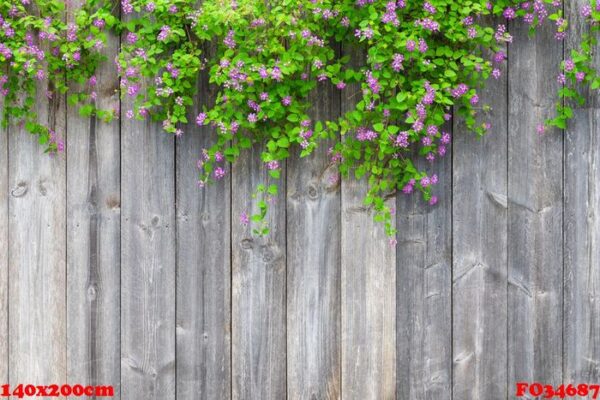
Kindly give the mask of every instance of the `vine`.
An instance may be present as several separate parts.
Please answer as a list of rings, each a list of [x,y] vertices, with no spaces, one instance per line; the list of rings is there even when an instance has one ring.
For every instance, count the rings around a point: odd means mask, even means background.
[[[548,19],[556,25],[556,40],[563,40],[569,28],[559,0],[520,1],[516,0],[396,0],[236,0],[121,0],[120,8],[105,0],[88,0],[77,11],[67,10],[59,0],[13,0],[0,3],[0,72],[0,90],[5,98],[3,123],[23,123],[48,151],[61,151],[64,145],[58,135],[38,120],[34,107],[39,82],[48,81],[48,97],[67,94],[68,102],[86,116],[95,115],[106,122],[118,116],[116,111],[96,108],[96,69],[105,59],[102,52],[109,30],[121,36],[121,49],[115,61],[120,78],[121,96],[130,99],[131,108],[123,109],[121,118],[158,121],[170,134],[183,135],[187,124],[210,125],[216,129],[217,142],[198,156],[199,186],[222,179],[243,151],[257,144],[263,145],[262,158],[271,178],[277,179],[292,147],[299,147],[303,157],[325,142],[334,144],[328,151],[341,176],[368,180],[365,205],[372,207],[389,235],[395,234],[391,211],[384,200],[395,193],[420,193],[429,204],[437,203],[434,188],[439,178],[416,166],[415,157],[423,157],[432,163],[445,155],[453,137],[446,130],[454,109],[469,129],[482,136],[491,127],[485,116],[490,107],[480,104],[479,93],[488,79],[500,79],[510,37],[505,21],[518,20],[531,26],[531,32]],[[574,111],[561,100],[585,101],[577,89],[582,83],[598,90],[600,79],[591,62],[600,20],[600,3],[593,0],[579,11],[590,26],[590,34],[582,38],[582,46],[563,62],[558,78],[564,85],[559,94],[556,116],[538,127],[541,134],[548,125],[564,129]],[[318,121],[311,119],[310,96],[320,83],[333,86],[356,103],[354,108],[334,120]],[[258,211],[241,217],[243,223],[255,222],[257,235],[269,233],[264,222],[269,198],[277,193],[276,183],[258,186]],[[204,71],[217,91],[214,103],[188,121],[196,93],[198,75]],[[492,26],[490,16],[504,22]],[[364,54],[360,64],[352,54]]]

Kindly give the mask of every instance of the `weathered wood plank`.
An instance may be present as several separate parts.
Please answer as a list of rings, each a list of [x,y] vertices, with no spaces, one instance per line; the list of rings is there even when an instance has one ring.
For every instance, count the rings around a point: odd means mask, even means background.
[[[510,391],[514,390],[516,382],[521,381],[562,384],[562,279],[563,275],[562,226],[563,189],[562,184],[563,144],[562,135],[553,129],[541,138],[536,132],[536,127],[552,114],[559,85],[554,77],[562,56],[562,43],[554,39],[555,26],[546,23],[532,39],[527,36],[528,27],[524,24],[516,24],[511,30],[515,39],[509,54],[509,92],[508,203],[508,383]]]
[[[350,179],[342,181],[342,226],[341,252],[342,266],[341,278],[342,290],[341,296],[342,308],[342,394],[345,399],[394,399],[396,395],[396,291],[396,248],[390,245],[382,224],[373,221],[373,213],[362,204],[366,191],[366,183]],[[351,110],[359,97],[355,93],[361,89],[354,85],[349,85],[342,95],[342,113]],[[362,61],[362,56],[352,49],[343,49],[348,54],[352,54],[354,64],[359,66]],[[390,206],[394,200],[390,200]]]
[[[68,153],[67,174],[67,277],[67,379],[70,384],[112,385],[115,389],[115,398],[119,398],[120,374],[120,146],[119,121],[107,124],[94,118],[79,117],[77,108],[68,107],[67,144]],[[101,65],[96,76],[99,84],[95,87],[87,86],[86,91],[96,91],[98,97],[96,103],[102,109],[119,109],[118,78],[114,63],[106,62]],[[103,50],[109,60],[113,60],[118,51],[119,38],[112,36]],[[71,2],[72,11],[84,4],[83,0]]]
[[[504,75],[501,79],[489,81],[487,89],[481,96],[481,102],[492,106],[493,110],[485,118],[493,124],[488,134],[480,139],[468,132],[459,120],[455,121],[453,155],[453,291],[452,295],[453,331],[453,399],[496,399],[507,398],[507,374],[506,370],[507,350],[507,122],[507,81]]]
[[[311,156],[301,159],[297,150],[288,162],[287,191],[287,235],[288,239],[287,256],[288,263],[287,302],[288,399],[339,399],[341,395],[341,348],[340,331],[341,317],[340,300],[341,256],[340,242],[341,232],[339,179],[337,169],[330,163],[327,143],[323,143]],[[340,91],[331,85],[322,83],[311,97],[313,108],[312,116],[316,120],[336,119],[340,111]]]
[[[202,153],[202,149],[210,147],[215,137],[214,129],[207,127],[198,127],[191,123],[185,130],[185,134],[176,141],[177,218],[177,400],[194,400],[199,399],[224,400],[230,398],[231,380],[230,372],[231,320],[230,286],[231,270],[230,231],[231,227],[230,182],[229,176],[205,189],[199,189],[197,184],[198,174],[196,164]],[[214,102],[214,93],[209,90],[207,72],[202,72],[198,86],[199,101],[188,119],[193,122],[204,104]]]
[[[175,304],[175,265],[176,261],[175,230],[175,178],[174,137],[162,131],[158,124],[126,119],[125,115],[132,105],[129,99],[123,99],[121,128],[122,204],[121,231],[121,391],[123,399],[142,399],[169,400],[175,398]]]
[[[574,117],[565,133],[564,195],[564,300],[563,323],[564,340],[563,347],[563,382],[600,382],[600,305],[597,299],[600,283],[600,272],[598,268],[600,260],[600,188],[598,184],[600,180],[599,162],[600,154],[600,98],[597,93],[587,93],[587,106],[581,107],[571,104],[574,109]],[[588,29],[581,18],[579,11],[582,6],[589,3],[583,0],[572,0],[566,3],[566,17],[570,20],[571,31],[567,39],[565,56],[569,57],[571,49],[576,48],[581,37]],[[596,68],[600,67],[600,57],[596,54],[594,64]]]
[[[450,149],[448,155],[427,168],[428,162],[421,158],[416,165],[420,168],[426,168],[439,176],[439,182],[434,191],[439,200],[436,206],[430,206],[415,195],[409,196],[399,195],[397,201],[397,292],[396,297],[397,395],[398,399],[424,400],[429,399],[450,399],[452,394],[451,388],[452,374],[452,323],[451,294],[452,282],[451,278],[452,268],[452,164]],[[451,132],[452,126],[446,130]]]
[[[9,235],[8,215],[9,207],[9,155],[8,128],[3,127],[0,121],[0,381],[9,382],[9,341],[8,288],[9,290],[8,273],[9,268],[8,259]],[[3,110],[4,104],[4,97],[0,95],[0,115]]]
[[[279,193],[271,203],[267,219],[270,232],[267,237],[257,237],[251,234],[251,226],[240,225],[239,218],[242,212],[253,213],[257,211],[257,199],[252,199],[252,194],[259,184],[264,184],[268,180],[265,166],[261,161],[261,146],[254,146],[234,164],[232,175],[232,374],[232,399],[280,399],[286,397],[286,241],[285,179],[278,181]]]
[[[9,127],[9,213],[8,228],[10,233],[9,242],[9,328],[10,376],[9,381],[11,385],[23,383],[48,384],[66,382],[66,242],[66,157],[64,153],[53,155],[43,154],[43,148],[38,144],[37,139],[18,124]],[[47,81],[37,83],[38,97],[33,110],[38,114],[39,120],[55,131],[63,139],[66,132],[66,113],[64,97],[55,94],[52,100],[46,99],[46,92],[52,90]]]

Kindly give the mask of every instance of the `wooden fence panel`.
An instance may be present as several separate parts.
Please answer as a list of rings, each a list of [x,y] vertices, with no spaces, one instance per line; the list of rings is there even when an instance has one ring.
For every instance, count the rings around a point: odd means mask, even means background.
[[[130,99],[122,99],[123,118],[121,122],[122,136],[121,143],[122,189],[121,248],[121,371],[122,399],[170,400],[175,398],[175,310],[176,306],[175,289],[175,228],[175,168],[173,136],[165,134],[157,124],[130,120],[125,116],[131,105]]]
[[[341,254],[342,270],[341,274],[342,292],[342,392],[345,399],[380,399],[384,400],[396,398],[395,329],[396,299],[395,286],[395,263],[396,255],[395,246],[390,246],[382,225],[374,222],[372,212],[362,204],[366,193],[364,181],[360,182],[351,179],[342,181],[342,221]],[[351,111],[357,100],[356,92],[361,90],[358,85],[350,85],[343,91],[342,104],[342,112]],[[345,53],[351,55],[354,65],[361,65],[364,56],[353,49],[343,49]],[[387,203],[393,205],[393,199]]]
[[[563,344],[563,381],[568,382],[600,382],[600,304],[597,299],[600,282],[600,272],[598,268],[600,261],[600,170],[600,98],[595,94],[585,91],[588,103],[583,107],[571,104],[574,108],[574,119],[570,122],[565,134],[564,195],[564,277]],[[573,0],[566,5],[566,14],[571,24],[572,33],[567,37],[565,57],[570,57],[570,50],[577,47],[580,36],[588,32],[580,16],[580,8],[588,2],[581,0]],[[596,53],[594,66],[600,68],[600,59]]]
[[[536,127],[553,114],[556,98],[547,93],[557,93],[559,86],[555,78],[562,56],[562,44],[554,38],[555,27],[546,24],[532,39],[527,36],[528,27],[519,24],[511,28],[515,41],[510,48],[509,69],[508,116],[509,120],[508,187],[508,378],[509,390],[514,390],[516,382],[523,381],[562,384],[562,276],[563,272],[562,237],[562,178],[563,146],[562,133],[551,129],[545,136],[536,135]]]
[[[433,190],[438,199],[437,205],[432,206],[419,199],[420,194],[407,195],[399,195],[397,203],[397,251],[396,338],[397,387],[398,399],[424,400],[433,398],[442,400],[452,398],[452,340],[448,332],[452,331],[451,289],[452,257],[452,165],[451,148],[447,148],[448,154],[432,166],[423,158],[417,163],[417,167],[426,169],[438,175],[439,183]],[[446,130],[450,134],[453,128],[449,126]]]
[[[297,151],[288,163],[287,189],[287,222],[288,254],[287,303],[288,399],[339,399],[341,395],[341,313],[340,302],[341,290],[340,279],[341,275],[340,242],[341,229],[340,210],[340,184],[336,167],[329,162],[328,145],[324,143],[309,157],[301,159]],[[340,115],[340,91],[332,85],[322,83],[311,99],[313,104],[315,120],[332,119]]]
[[[279,187],[278,195],[272,198],[267,220],[271,232],[265,238],[251,235],[252,224],[247,226],[240,223],[240,216],[243,212],[254,213],[258,210],[258,198],[251,197],[258,185],[269,182],[264,164],[261,160],[261,146],[255,145],[234,165],[232,173],[232,332],[232,399],[281,399],[286,397],[287,390],[286,381],[286,222],[285,196],[286,190],[284,178],[278,181]],[[281,176],[285,176],[285,168]]]
[[[10,351],[9,369],[11,386],[22,383],[49,384],[66,382],[66,276],[66,158],[64,153],[46,157],[36,139],[21,126],[11,125],[9,129],[9,219],[8,224],[9,234],[9,338],[8,343]],[[52,89],[45,80],[37,83],[38,97],[33,108],[39,119],[61,136],[66,132],[66,114],[64,97],[54,93],[51,100],[45,97]]]
[[[8,313],[9,303],[8,291],[9,287],[9,262],[8,258],[9,238],[9,228],[8,224],[9,220],[9,165],[8,161],[9,153],[8,128],[3,127],[0,120],[0,379],[4,382],[9,382],[9,317]],[[0,110],[3,109],[4,101],[4,97],[0,95]]]
[[[67,366],[67,380],[70,384],[111,385],[115,388],[115,398],[119,399],[120,375],[120,278],[121,272],[120,257],[120,124],[118,120],[108,124],[93,117],[85,118],[79,116],[77,108],[67,106],[67,188]],[[97,93],[97,106],[103,109],[119,109],[118,77],[114,63],[106,62],[97,72],[97,86],[86,85],[86,89]],[[114,59],[119,47],[119,37],[111,36],[103,51],[109,60]],[[83,4],[83,0],[71,3],[72,11]],[[73,13],[69,13],[69,18],[74,18]]]
[[[230,286],[231,270],[230,227],[231,199],[229,175],[217,183],[203,189],[198,187],[199,173],[195,163],[201,159],[202,149],[210,147],[214,138],[214,130],[209,127],[199,127],[193,123],[188,125],[183,136],[177,140],[176,154],[177,258],[177,400],[225,400],[230,398],[231,378],[230,374],[231,320]],[[199,102],[187,119],[194,121],[203,107],[214,101],[214,93],[209,90],[207,73],[202,72],[198,87]]]
[[[481,115],[492,123],[489,133],[484,137],[479,139],[466,131],[460,120],[455,121],[455,137],[453,149],[453,291],[452,295],[453,331],[453,399],[498,399],[507,397],[507,377],[505,368],[507,357],[507,282],[507,135],[507,79],[505,73],[501,79],[489,81],[487,90],[481,94],[481,102],[492,106],[493,110],[489,115]]]

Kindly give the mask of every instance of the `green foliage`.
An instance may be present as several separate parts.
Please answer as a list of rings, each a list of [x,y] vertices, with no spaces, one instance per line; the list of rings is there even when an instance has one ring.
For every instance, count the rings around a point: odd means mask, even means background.
[[[529,1],[499,0],[492,4],[485,0],[382,1],[378,0],[204,0],[201,5],[192,0],[122,0],[120,14],[108,0],[89,0],[72,15],[66,13],[60,0],[28,0],[1,3],[0,68],[6,71],[0,86],[5,95],[4,120],[22,121],[49,151],[61,150],[58,135],[39,123],[33,104],[43,84],[50,88],[49,96],[67,93],[68,105],[79,106],[81,116],[96,116],[108,122],[116,116],[114,110],[99,110],[95,102],[96,69],[103,58],[101,49],[110,31],[121,36],[121,50],[116,60],[121,80],[121,96],[131,98],[132,108],[123,110],[122,117],[160,121],[167,132],[180,136],[186,123],[215,128],[215,144],[200,155],[200,185],[223,178],[229,165],[254,144],[262,146],[262,159],[272,181],[280,178],[280,167],[294,148],[300,147],[302,156],[308,156],[325,141],[335,141],[329,153],[341,176],[367,180],[369,188],[365,201],[391,236],[395,233],[391,210],[385,200],[398,192],[419,194],[433,206],[437,200],[433,192],[438,176],[415,166],[415,157],[423,157],[432,162],[445,154],[452,138],[445,132],[453,111],[477,134],[484,134],[491,124],[485,118],[489,107],[479,104],[478,93],[487,79],[500,77],[507,44],[512,40],[504,25],[492,26],[490,16],[524,20],[533,30],[546,19],[554,22],[559,40],[568,26],[556,1],[544,0]],[[566,100],[582,101],[581,82],[594,89],[600,88],[600,80],[592,64],[592,50],[597,44],[599,13],[595,0],[582,13],[591,26],[590,33],[563,66],[565,87],[560,91],[556,117],[547,123],[563,129],[574,112]],[[319,86],[333,85],[353,107],[334,121],[312,121],[310,96]],[[269,232],[265,222],[269,201],[278,191],[270,181],[258,187],[255,195],[258,208],[250,218],[258,235]],[[190,113],[198,94],[198,78],[207,79],[216,101],[190,120]]]

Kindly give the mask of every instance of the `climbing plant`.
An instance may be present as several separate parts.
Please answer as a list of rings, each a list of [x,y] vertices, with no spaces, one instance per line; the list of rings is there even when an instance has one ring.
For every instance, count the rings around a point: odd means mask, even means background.
[[[269,228],[264,223],[269,198],[276,194],[281,167],[293,147],[300,148],[302,157],[328,142],[330,158],[342,176],[368,180],[368,192],[363,202],[375,210],[375,218],[384,223],[387,234],[395,234],[391,211],[384,199],[396,193],[419,193],[433,206],[438,176],[416,167],[415,156],[433,162],[446,154],[453,137],[446,129],[454,111],[469,129],[482,136],[494,122],[486,120],[489,107],[481,103],[479,95],[487,80],[501,77],[508,44],[513,40],[505,22],[515,20],[530,26],[532,34],[544,22],[556,26],[556,40],[563,40],[569,29],[559,0],[470,0],[270,0],[122,0],[119,5],[105,0],[89,0],[76,10],[66,10],[62,0],[13,0],[0,3],[0,89],[4,98],[4,123],[23,123],[48,151],[62,151],[61,132],[54,132],[38,120],[33,108],[40,87],[48,88],[47,97],[66,94],[70,106],[78,106],[81,114],[109,121],[115,117],[158,121],[169,134],[183,136],[187,124],[215,127],[216,144],[198,154],[199,186],[221,179],[243,151],[255,145],[262,146],[262,160],[271,180],[256,188],[259,208],[241,216],[242,223],[253,223],[256,234],[266,234]],[[548,126],[563,128],[573,112],[564,99],[584,100],[576,88],[584,84],[599,89],[600,79],[591,62],[600,20],[600,4],[593,0],[579,11],[590,25],[590,34],[581,40],[582,44],[556,71],[563,88],[558,93],[556,115],[547,121],[540,121],[539,134]],[[120,112],[96,108],[96,69],[103,62],[115,62],[120,78],[120,96],[132,98]],[[320,82],[333,86],[354,102],[354,107],[337,119],[312,120],[310,96]],[[216,91],[215,102],[191,118],[199,74],[207,74]],[[118,58],[106,61],[101,52],[110,30],[122,38]]]

